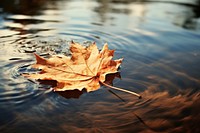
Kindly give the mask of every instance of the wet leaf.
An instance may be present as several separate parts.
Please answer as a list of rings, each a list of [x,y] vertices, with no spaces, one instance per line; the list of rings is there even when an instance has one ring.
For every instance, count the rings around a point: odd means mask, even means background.
[[[104,83],[106,79],[106,75],[110,74],[114,74],[118,72],[118,69],[122,61],[122,59],[114,60],[112,59],[114,55],[114,50],[109,50],[108,48],[108,44],[104,45],[101,51],[99,51],[96,45],[97,44],[91,44],[90,46],[86,47],[74,42],[70,45],[71,56],[57,55],[55,55],[48,59],[43,58],[36,54],[34,54],[37,60],[36,64],[32,65],[32,67],[37,69],[41,69],[41,72],[36,74],[24,74],[26,77],[39,80],[48,80],[57,81],[57,85],[54,88],[55,91],[59,91],[72,90],[77,89],[81,91],[84,87],[88,92],[93,91],[94,91],[100,88],[101,83]]]
[[[37,62],[31,67],[42,70],[38,73],[34,74],[22,74],[29,78],[36,79],[40,81],[51,81],[57,84],[53,86],[54,91],[66,91],[75,90],[82,91],[84,88],[88,92],[97,90],[102,85],[106,86],[110,88],[128,93],[132,94],[141,98],[141,96],[137,93],[120,88],[111,86],[113,80],[115,76],[117,77],[119,67],[123,59],[113,60],[114,50],[108,50],[108,44],[104,44],[104,45],[101,51],[99,51],[95,43],[94,43],[87,47],[81,45],[77,43],[72,42],[70,48],[71,56],[59,55],[55,55],[47,59],[43,58],[35,53],[34,52]]]

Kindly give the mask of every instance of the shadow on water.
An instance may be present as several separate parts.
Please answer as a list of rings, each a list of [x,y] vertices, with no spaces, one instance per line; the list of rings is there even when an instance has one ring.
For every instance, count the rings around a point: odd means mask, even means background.
[[[175,0],[171,1],[129,0],[112,0],[108,1],[104,0],[89,1],[51,0],[1,0],[0,5],[0,71],[0,132],[66,132],[117,132],[115,133],[127,132],[199,132],[200,114],[199,116],[200,78],[199,68],[200,62],[200,53],[199,14],[200,0],[184,1]],[[48,57],[52,54],[62,54],[69,55],[69,43],[72,39],[85,45],[95,41],[100,49],[105,42],[108,42],[110,49],[115,49],[115,58],[123,57],[124,60],[120,70],[121,79],[115,78],[111,84],[115,86],[140,93],[143,98],[139,99],[131,95],[122,92],[111,90],[103,86],[96,91],[89,93],[83,91],[73,90],[76,92],[60,92],[56,93],[47,88],[54,86],[56,82],[50,85],[45,83],[41,84],[37,81],[28,80],[20,75],[23,73],[31,73],[36,72],[29,66],[35,62],[32,52],[36,52],[44,57]]]

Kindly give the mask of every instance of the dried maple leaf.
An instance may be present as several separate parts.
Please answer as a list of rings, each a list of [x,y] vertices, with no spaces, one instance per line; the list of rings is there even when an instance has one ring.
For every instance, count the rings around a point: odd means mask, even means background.
[[[100,84],[101,84],[105,85],[114,89],[125,91],[129,93],[130,93],[130,91],[108,85],[108,84],[104,83],[106,79],[106,75],[109,74],[113,74],[118,72],[118,69],[122,61],[122,59],[114,60],[112,60],[114,54],[114,50],[109,50],[107,44],[104,45],[101,51],[99,51],[95,43],[87,47],[81,45],[77,43],[72,42],[71,47],[70,45],[71,56],[57,55],[55,55],[48,59],[43,58],[36,54],[35,55],[37,62],[36,64],[32,65],[32,67],[37,69],[41,69],[41,72],[36,74],[25,74],[26,77],[35,79],[44,80],[56,80],[58,84],[54,88],[55,91],[59,91],[72,90],[77,89],[81,91],[84,87],[88,92],[93,91],[94,91],[100,88]]]

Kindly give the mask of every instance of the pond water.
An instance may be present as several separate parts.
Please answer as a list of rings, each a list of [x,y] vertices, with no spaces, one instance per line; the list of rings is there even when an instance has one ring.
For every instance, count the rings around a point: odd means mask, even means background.
[[[0,131],[9,133],[18,132],[107,132],[119,133],[140,132],[200,132],[199,124],[200,120],[200,46],[200,0],[160,0],[156,1],[144,0],[66,0],[1,0],[0,5],[0,105]],[[112,85],[139,93],[144,98],[140,99],[127,93],[111,90],[102,86],[99,90],[89,93],[85,93],[76,98],[67,98],[62,95],[52,91],[49,87],[36,81],[26,79],[20,74],[34,71],[29,66],[35,62],[33,54],[35,52],[41,55],[58,54],[69,54],[69,42],[72,40],[86,45],[92,42],[96,42],[100,50],[104,43],[108,43],[110,49],[116,49],[115,58],[123,57],[124,59],[120,69],[121,79],[115,79]]]

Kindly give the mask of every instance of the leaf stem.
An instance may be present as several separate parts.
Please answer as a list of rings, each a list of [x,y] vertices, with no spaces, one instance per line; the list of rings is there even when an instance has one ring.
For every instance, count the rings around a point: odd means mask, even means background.
[[[100,81],[100,83],[104,85],[105,86],[109,87],[109,88],[121,91],[131,94],[135,95],[135,96],[139,97],[140,100],[142,97],[142,96],[134,92],[126,90],[121,88],[115,87]]]

